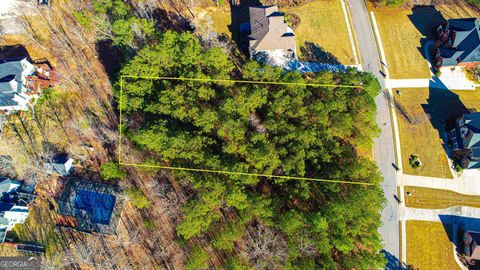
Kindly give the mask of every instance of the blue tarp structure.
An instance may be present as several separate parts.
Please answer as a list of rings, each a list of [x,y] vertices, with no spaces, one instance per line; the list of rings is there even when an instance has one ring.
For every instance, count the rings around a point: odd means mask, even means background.
[[[77,191],[77,192],[74,204],[76,209],[86,211],[91,217],[91,222],[109,225],[116,199],[113,195],[101,193],[81,189]]]

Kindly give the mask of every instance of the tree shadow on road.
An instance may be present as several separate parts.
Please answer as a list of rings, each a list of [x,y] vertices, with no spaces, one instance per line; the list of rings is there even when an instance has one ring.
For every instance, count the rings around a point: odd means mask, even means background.
[[[385,250],[382,250],[381,253],[383,253],[385,258],[387,259],[387,263],[385,267],[386,270],[402,270],[407,269],[405,265],[406,264],[401,263],[399,259],[397,257]]]

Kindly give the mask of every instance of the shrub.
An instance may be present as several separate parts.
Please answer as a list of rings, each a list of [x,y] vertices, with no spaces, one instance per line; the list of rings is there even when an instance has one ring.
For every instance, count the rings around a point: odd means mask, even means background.
[[[478,75],[480,74],[480,69],[479,67],[475,67],[473,68],[465,68],[464,71],[467,78],[469,80],[475,83],[479,83]]]
[[[139,209],[148,208],[150,207],[150,203],[148,199],[145,195],[142,190],[137,187],[133,187],[126,190],[126,194],[129,199],[131,199],[134,206]]]
[[[455,171],[459,173],[463,171],[463,169],[461,165],[457,163],[454,164]]]
[[[152,220],[148,219],[145,219],[144,221],[143,219],[143,224],[146,229],[153,229],[157,226],[155,224]]]
[[[381,4],[386,5],[390,7],[398,7],[404,4],[405,2],[405,0],[381,0]]]
[[[85,13],[81,11],[75,11],[74,14],[74,16],[79,24],[84,27],[88,29],[90,29],[91,25],[91,20],[87,17]]]
[[[126,177],[126,173],[119,165],[119,164],[112,162],[108,162],[101,165],[101,176],[104,180],[117,179],[123,179]]]
[[[466,0],[468,3],[473,5],[478,6],[480,7],[480,0]]]
[[[418,157],[419,156],[413,155],[411,155],[409,159],[409,163],[412,167],[412,168],[416,169],[420,167],[421,167],[421,163]]]
[[[207,267],[207,261],[209,257],[207,251],[204,249],[200,247],[194,247],[190,253],[188,261],[185,268],[188,270],[206,269]]]

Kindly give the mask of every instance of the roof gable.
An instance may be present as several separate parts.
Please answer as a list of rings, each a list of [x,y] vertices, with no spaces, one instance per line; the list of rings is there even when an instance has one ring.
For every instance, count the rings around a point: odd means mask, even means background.
[[[295,40],[293,32],[285,22],[283,14],[279,12],[277,6],[258,6],[258,7],[249,7],[250,19],[250,24],[251,34],[249,35],[250,41],[249,48],[258,51],[265,50],[290,50],[295,51]]]
[[[440,48],[440,53],[444,60],[444,65],[455,65],[461,62],[476,62],[480,61],[480,30],[477,18],[466,18],[462,19],[449,19],[447,29],[451,30],[450,35],[451,42],[449,46]]]

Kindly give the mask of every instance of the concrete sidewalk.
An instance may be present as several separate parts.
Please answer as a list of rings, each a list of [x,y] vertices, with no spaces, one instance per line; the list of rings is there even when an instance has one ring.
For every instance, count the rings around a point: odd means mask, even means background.
[[[439,77],[432,77],[432,79],[386,79],[386,86],[389,88],[434,88],[454,90],[475,90],[475,84],[467,79],[464,73],[459,71],[453,71],[449,70],[449,72],[445,72]]]
[[[430,86],[431,80],[429,79],[388,79],[387,78],[386,83],[387,88],[427,88]]]

